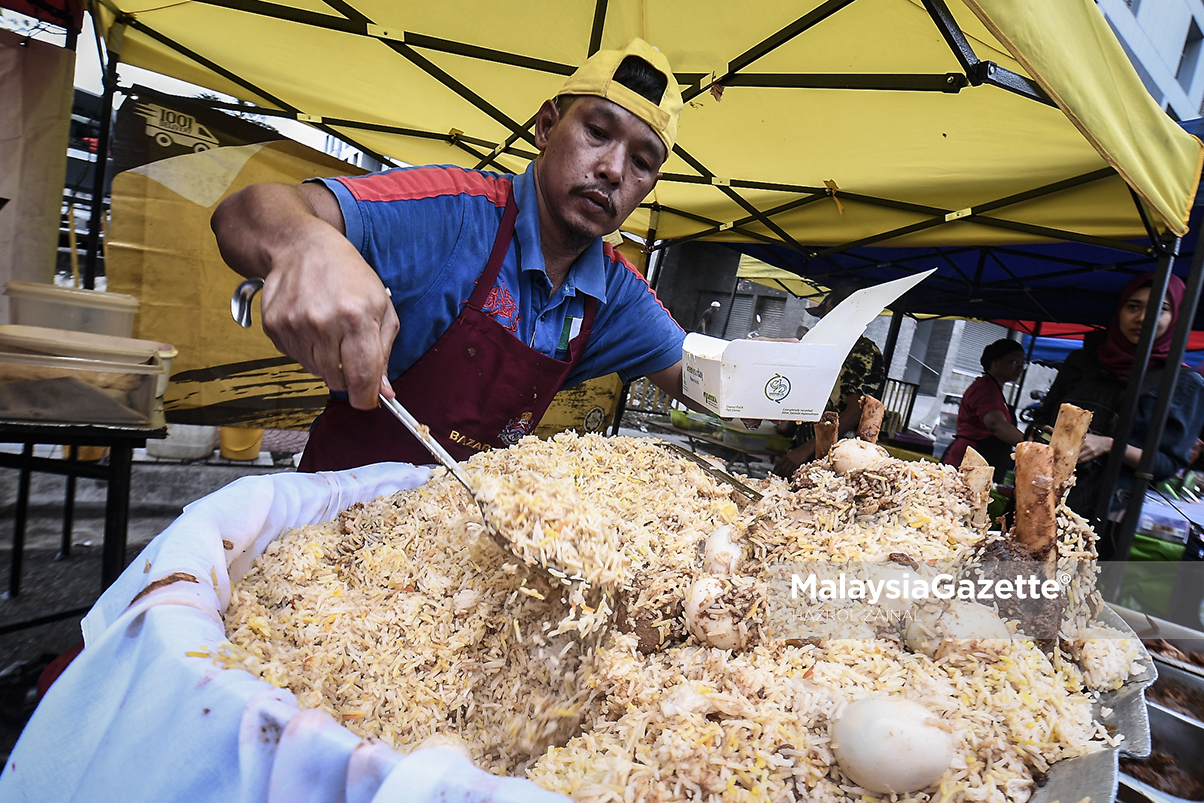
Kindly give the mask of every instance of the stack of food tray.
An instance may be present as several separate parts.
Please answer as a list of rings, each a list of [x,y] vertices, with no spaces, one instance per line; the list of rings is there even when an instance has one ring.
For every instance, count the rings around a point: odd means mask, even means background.
[[[166,391],[171,362],[177,351],[169,344],[77,331],[20,325],[0,325],[0,418],[74,423],[141,424],[148,420],[154,409],[156,400]]]
[[[1204,633],[1134,611],[1118,608],[1121,615],[1143,639],[1153,659],[1158,676],[1157,681],[1146,692],[1152,752],[1148,760],[1122,759],[1119,799],[1147,803],[1173,803],[1204,800]]]

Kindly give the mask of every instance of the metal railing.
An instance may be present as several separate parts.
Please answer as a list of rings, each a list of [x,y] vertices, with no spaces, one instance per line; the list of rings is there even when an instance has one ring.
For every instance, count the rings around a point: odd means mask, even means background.
[[[886,408],[883,425],[883,430],[889,434],[908,431],[919,384],[892,379],[887,379],[884,388],[882,401]]]
[[[631,382],[625,408],[630,411],[634,411],[667,414],[673,400],[670,396],[645,377],[641,377]]]

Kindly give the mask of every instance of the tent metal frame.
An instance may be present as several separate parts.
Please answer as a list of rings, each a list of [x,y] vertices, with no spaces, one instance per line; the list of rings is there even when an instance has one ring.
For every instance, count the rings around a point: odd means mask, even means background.
[[[1013,230],[1052,240],[1086,242],[1127,249],[1133,244],[993,217],[989,214],[1005,207],[1115,174],[1110,168],[963,210],[941,209],[821,187],[811,187],[720,177],[679,145],[673,149],[697,174],[662,174],[661,181],[710,184],[746,212],[746,217],[730,222],[704,219],[664,205],[659,210],[705,224],[706,230],[688,236],[695,239],[729,232],[752,240],[783,245],[796,251],[822,257],[957,221]],[[500,142],[468,137],[461,132],[430,132],[355,120],[325,118],[308,114],[166,36],[149,25],[109,7],[124,23],[279,108],[242,108],[246,111],[284,116],[281,111],[345,141],[386,164],[393,162],[334,129],[363,130],[447,141],[479,158],[478,167],[493,166],[507,172],[509,168],[496,161],[502,154],[528,160],[535,154],[515,147],[518,140],[533,146],[532,118],[520,124],[420,52],[443,53],[560,76],[572,74],[574,66],[403,30],[392,30],[376,24],[344,0],[328,0],[327,5],[337,13],[327,14],[259,0],[196,0],[204,4],[379,41],[511,132]],[[1033,80],[978,57],[943,0],[924,0],[923,5],[964,72],[924,75],[810,74],[750,73],[748,68],[799,35],[822,23],[857,0],[828,0],[730,61],[723,75],[677,74],[686,102],[704,92],[728,86],[759,86],[957,93],[968,87],[993,86],[1048,105],[1051,100]],[[926,220],[859,241],[817,250],[805,247],[774,221],[774,217],[816,200],[837,196],[844,200],[879,205],[926,216]],[[737,190],[741,189],[771,190],[803,196],[768,210],[760,210]],[[597,52],[604,28],[607,0],[596,0],[588,52]],[[654,250],[688,240],[679,238],[650,244]],[[753,222],[766,228],[769,235],[747,228]]]

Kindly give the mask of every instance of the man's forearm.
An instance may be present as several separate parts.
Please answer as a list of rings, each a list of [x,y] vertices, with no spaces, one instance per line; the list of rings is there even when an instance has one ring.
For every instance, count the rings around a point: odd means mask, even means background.
[[[224,260],[240,275],[265,279],[261,305],[263,330],[282,352],[298,360],[305,369],[324,379],[333,390],[347,390],[353,407],[366,410],[376,406],[379,393],[392,394],[391,388],[382,379],[398,323],[390,298],[379,276],[344,234],[342,217],[335,195],[323,185],[259,184],[247,188],[225,200],[214,213],[211,223]]]
[[[694,411],[702,413],[711,413],[705,406],[686,395],[682,388],[682,380],[683,362],[679,360],[676,364],[664,370],[646,375],[650,380],[662,390]]]
[[[300,187],[281,184],[256,184],[248,187],[226,198],[215,211],[211,219],[211,225],[223,259],[233,270],[249,278],[267,278],[279,255],[317,238],[342,236],[341,227],[319,215],[308,193]]]

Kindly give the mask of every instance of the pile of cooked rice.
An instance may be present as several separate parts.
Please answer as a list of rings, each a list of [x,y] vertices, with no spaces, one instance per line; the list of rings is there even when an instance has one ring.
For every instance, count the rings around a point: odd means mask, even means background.
[[[618,528],[593,505],[583,504],[578,494],[574,477],[550,477],[528,469],[521,469],[511,473],[499,475],[474,475],[474,493],[483,506],[484,516],[505,542],[508,549],[526,564],[559,570],[559,574],[596,585],[612,585],[625,575],[628,561],[622,549]]]
[[[598,583],[557,585],[484,536],[478,506],[452,477],[438,471],[424,487],[348,509],[335,522],[286,532],[271,543],[236,589],[225,618],[229,644],[216,649],[225,659],[297,694],[301,706],[324,708],[358,735],[376,737],[405,752],[437,739],[458,746],[489,772],[520,775],[579,800],[876,800],[843,774],[834,757],[827,724],[848,702],[884,693],[920,702],[936,715],[954,740],[955,761],[935,787],[893,800],[1028,800],[1037,776],[1057,761],[1097,750],[1112,740],[1091,713],[1097,689],[1114,688],[1135,672],[1141,645],[1111,638],[1104,650],[1078,631],[1083,668],[1022,638],[985,650],[978,641],[929,659],[888,633],[862,639],[784,641],[767,636],[755,603],[741,614],[751,635],[742,649],[723,650],[700,643],[683,620],[683,602],[691,586],[706,575],[707,537],[727,524],[742,552],[737,575],[720,582],[742,589],[775,564],[805,559],[886,560],[891,553],[925,561],[965,559],[985,535],[970,528],[969,492],[954,468],[889,459],[841,477],[823,460],[795,476],[797,491],[775,477],[756,484],[765,497],[756,503],[650,440],[564,434],[474,456],[466,467],[489,491],[499,523],[525,529],[525,556],[576,564]],[[1091,533],[1081,521],[1062,515],[1060,538],[1070,552],[1091,553]]]

